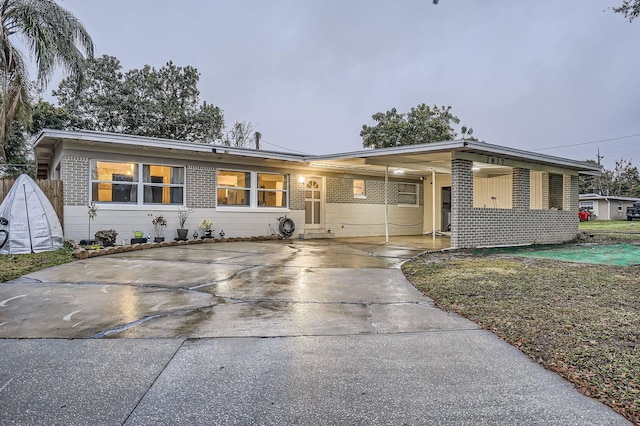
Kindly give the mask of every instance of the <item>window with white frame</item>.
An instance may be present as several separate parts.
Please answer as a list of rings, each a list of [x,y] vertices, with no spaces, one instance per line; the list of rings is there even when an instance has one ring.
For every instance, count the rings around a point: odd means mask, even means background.
[[[623,211],[623,203],[622,201],[618,201],[618,206],[617,210],[619,211]]]
[[[595,211],[594,210],[594,201],[581,201],[579,202],[579,206],[581,209],[585,209],[591,212]]]
[[[410,183],[398,183],[398,205],[413,206],[418,205],[418,199],[419,201],[418,192],[418,184]]]
[[[98,203],[113,203],[135,205],[184,205],[185,199],[185,168],[172,166],[129,162],[91,161],[91,201]]]
[[[284,174],[227,170],[217,170],[216,174],[217,178],[217,206],[222,207],[271,208],[288,208],[288,196],[289,176]]]
[[[366,194],[365,181],[364,179],[353,179],[353,194],[354,198],[366,198]]]

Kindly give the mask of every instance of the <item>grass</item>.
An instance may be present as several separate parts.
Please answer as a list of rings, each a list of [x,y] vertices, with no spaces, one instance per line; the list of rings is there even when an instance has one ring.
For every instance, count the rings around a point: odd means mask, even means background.
[[[640,221],[612,220],[592,220],[579,223],[579,231],[615,232],[635,232],[640,233]]]
[[[54,251],[32,254],[6,255],[0,255],[0,282],[5,282],[19,277],[25,274],[53,266],[73,261],[72,248],[66,244],[63,248]]]
[[[441,308],[459,313],[498,335],[547,368],[557,372],[571,382],[584,394],[599,399],[635,423],[640,423],[640,279],[638,267],[624,267],[576,264],[549,260],[505,257],[499,254],[473,254],[468,252],[429,253],[404,265],[403,269],[408,279]]]

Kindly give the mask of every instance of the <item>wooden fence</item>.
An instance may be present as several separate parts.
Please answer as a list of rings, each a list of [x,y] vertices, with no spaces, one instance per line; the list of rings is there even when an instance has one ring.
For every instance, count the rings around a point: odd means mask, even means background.
[[[63,182],[60,180],[54,180],[36,179],[35,181],[50,201],[59,219],[62,226],[64,226],[63,219]],[[15,180],[11,179],[0,179],[0,203],[2,202],[14,184]]]

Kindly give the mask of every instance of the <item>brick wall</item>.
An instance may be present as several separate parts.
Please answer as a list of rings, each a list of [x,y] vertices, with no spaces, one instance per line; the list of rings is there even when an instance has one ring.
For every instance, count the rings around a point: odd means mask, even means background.
[[[577,177],[559,175],[561,179],[561,193],[566,201],[566,210],[528,210],[530,186],[528,169],[513,168],[513,209],[473,208],[473,183],[472,162],[468,160],[453,159],[452,164],[452,185],[451,246],[455,248],[467,248],[471,247],[562,242],[576,237],[578,224],[577,211],[578,207],[577,198],[578,190]]]
[[[64,156],[61,163],[61,178],[64,182],[64,205],[73,206],[86,206],[89,202],[89,196],[88,192],[89,184],[90,163],[89,158],[77,156]]]
[[[368,204],[384,204],[385,190],[385,184],[384,180],[375,180],[358,177],[329,176],[326,180],[326,203],[333,203]],[[398,205],[398,182],[390,181],[388,186],[387,205]],[[365,198],[355,198],[353,194],[353,179],[365,179]],[[418,184],[418,197],[420,206],[424,204],[423,184]]]
[[[216,176],[214,167],[204,166],[188,165],[186,169],[187,206],[195,208],[214,208],[216,203]]]

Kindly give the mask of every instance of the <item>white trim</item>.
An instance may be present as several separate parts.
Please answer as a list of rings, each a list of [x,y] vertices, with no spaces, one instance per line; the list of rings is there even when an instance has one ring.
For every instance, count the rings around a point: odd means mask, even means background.
[[[266,212],[283,213],[290,213],[291,210],[289,208],[267,207],[254,207],[222,206],[218,206],[216,209],[217,212],[224,213],[228,212],[231,213],[262,213]]]
[[[420,200],[419,193],[419,184],[410,182],[398,182],[397,185],[398,207],[419,207]],[[405,195],[409,195],[411,194],[415,195],[416,199],[416,203],[401,203],[399,200],[401,194]],[[415,192],[401,192],[399,189],[399,185],[411,185],[415,187]]]
[[[215,168],[215,201],[216,209],[223,211],[235,211],[237,212],[258,211],[289,212],[290,208],[290,173],[269,172],[254,170],[224,168]],[[236,190],[241,191],[249,191],[249,205],[227,204],[218,204],[218,189]],[[218,172],[250,173],[250,187],[232,187],[218,184],[220,183]],[[286,189],[278,190],[264,189],[258,188],[258,174],[266,175],[283,176],[286,182]],[[277,192],[284,193],[285,206],[281,207],[260,206],[258,202],[258,197],[261,192]]]

